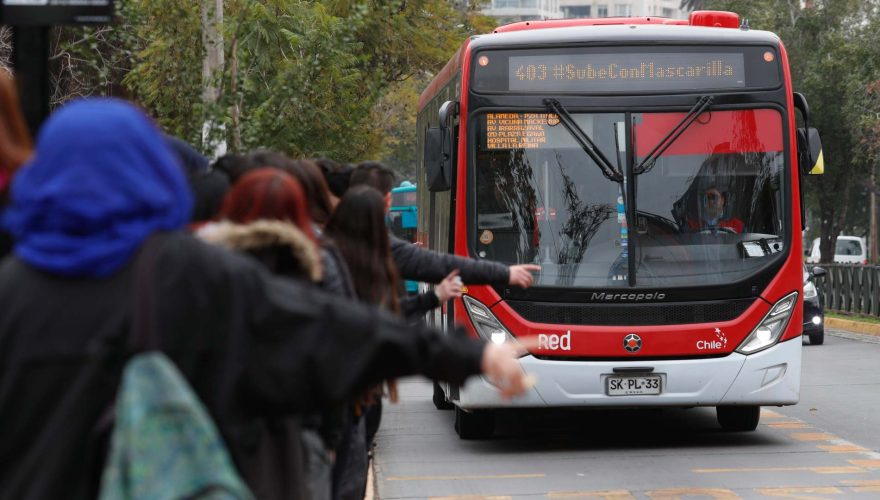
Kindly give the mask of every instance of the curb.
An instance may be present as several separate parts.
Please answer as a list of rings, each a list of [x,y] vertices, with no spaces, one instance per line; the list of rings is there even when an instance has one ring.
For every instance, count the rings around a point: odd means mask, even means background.
[[[373,465],[373,461],[374,460],[370,459],[368,468],[367,483],[365,490],[365,495],[364,500],[373,500],[377,498],[375,494],[375,471]]]
[[[836,318],[826,317],[825,320],[825,327],[876,336],[880,336],[880,324],[869,323]]]

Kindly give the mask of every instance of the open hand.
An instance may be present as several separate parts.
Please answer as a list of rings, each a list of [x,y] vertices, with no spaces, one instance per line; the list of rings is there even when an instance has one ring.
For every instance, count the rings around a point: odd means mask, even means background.
[[[520,365],[518,358],[526,352],[527,346],[513,343],[496,344],[489,341],[484,348],[481,366],[483,373],[489,381],[499,389],[502,399],[507,400],[524,393],[533,386],[535,382],[534,377],[525,373]]]

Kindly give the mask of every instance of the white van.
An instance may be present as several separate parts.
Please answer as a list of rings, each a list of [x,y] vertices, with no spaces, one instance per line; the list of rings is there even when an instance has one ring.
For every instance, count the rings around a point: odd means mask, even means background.
[[[867,249],[865,239],[861,237],[840,235],[837,239],[835,251],[834,262],[840,263],[867,264]],[[806,263],[820,263],[820,248],[819,250],[820,238],[814,239],[809,253],[806,259]]]

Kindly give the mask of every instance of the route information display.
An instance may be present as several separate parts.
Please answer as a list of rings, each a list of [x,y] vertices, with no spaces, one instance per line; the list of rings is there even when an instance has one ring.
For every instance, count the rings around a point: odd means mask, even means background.
[[[559,120],[555,114],[537,113],[487,113],[486,118],[486,146],[488,150],[531,149],[538,148],[546,144],[548,139],[548,127],[558,124]]]
[[[783,75],[777,51],[774,47],[757,45],[738,47],[636,47],[624,46],[612,50],[606,47],[569,47],[478,50],[473,56],[474,72],[470,82],[472,91],[487,94],[513,93],[546,95],[563,93],[585,95],[618,94],[642,95],[675,92],[741,91],[745,89],[776,89],[781,85]]]
[[[114,0],[0,0],[0,16],[4,24],[11,25],[40,26],[46,26],[72,24],[106,24],[111,22],[114,12]]]
[[[595,54],[520,56],[509,58],[509,90],[516,91],[647,91],[667,90],[741,88],[746,87],[743,54],[731,53],[620,53],[616,54]]]

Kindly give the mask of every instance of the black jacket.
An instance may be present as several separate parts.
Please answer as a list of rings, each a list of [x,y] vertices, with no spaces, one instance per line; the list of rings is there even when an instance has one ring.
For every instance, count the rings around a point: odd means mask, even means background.
[[[482,284],[503,285],[509,283],[509,269],[506,265],[492,261],[472,259],[449,254],[445,254],[425,249],[389,234],[392,256],[400,274],[401,279],[434,283],[439,283],[451,272],[456,269],[460,269],[460,276],[464,284]]]
[[[284,481],[277,477],[261,477],[251,468],[261,432],[254,426],[268,416],[291,415],[342,402],[382,379],[417,374],[457,383],[480,371],[481,343],[444,336],[423,326],[404,327],[399,321],[372,308],[326,295],[312,286],[274,277],[251,258],[209,245],[181,232],[166,237],[155,266],[155,332],[159,332],[158,347],[174,361],[214,418],[238,468],[258,496],[265,481]],[[129,333],[133,300],[131,263],[107,279],[66,279],[41,272],[13,257],[0,262],[0,377],[0,499],[93,498],[103,464],[106,444],[96,430],[115,396],[124,362],[131,353],[122,348]],[[97,367],[99,376],[84,378]]]

